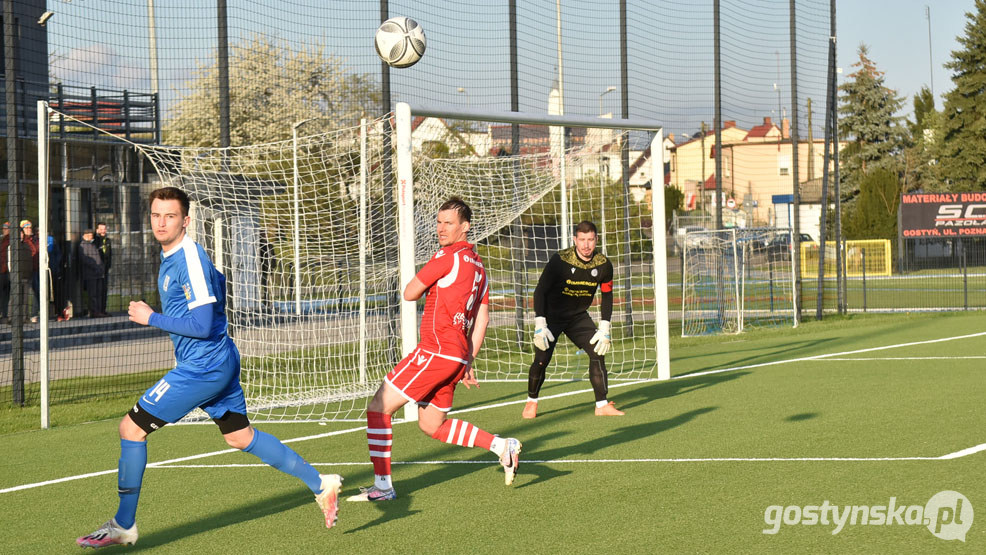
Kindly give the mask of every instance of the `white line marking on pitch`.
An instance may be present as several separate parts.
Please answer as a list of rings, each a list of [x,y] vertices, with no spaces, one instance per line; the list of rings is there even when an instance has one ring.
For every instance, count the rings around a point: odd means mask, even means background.
[[[972,455],[986,450],[986,443],[936,457],[927,456],[895,457],[765,457],[661,458],[611,459],[525,459],[523,463],[554,464],[653,463],[705,463],[728,462],[888,462],[952,460]],[[220,451],[147,464],[147,468],[172,469],[233,468],[267,467],[267,465],[258,463],[248,464],[185,465],[176,463],[221,454],[235,452],[234,448]],[[92,477],[116,473],[115,469],[1,489],[1,494]],[[453,460],[449,461],[392,461],[396,465],[423,465],[472,464],[495,465],[498,461],[478,461]],[[370,466],[370,462],[342,462],[340,463],[311,463],[315,466]],[[363,429],[359,428],[293,439],[285,441],[297,441],[346,433]]]
[[[821,360],[863,353],[944,342],[985,336],[986,332],[979,332],[972,334],[936,339],[912,342],[840,352],[776,361],[719,369],[673,376],[671,380],[684,379],[735,371],[790,363]]]
[[[945,460],[959,458],[986,450],[986,443],[938,457],[864,458],[828,458],[756,459],[734,458],[686,459],[666,459],[600,460],[596,462],[629,462],[640,461],[663,462],[725,462],[758,461],[772,462],[787,461],[881,461],[924,460]],[[847,355],[943,342],[985,336],[986,332],[980,332],[974,334],[877,347],[748,365],[673,376],[672,380],[681,379],[796,362],[830,359]],[[118,469],[112,469],[0,489],[1,494],[116,473]],[[227,449],[147,464],[147,468],[163,468],[180,462],[236,452],[236,449]],[[337,431],[283,440],[285,444],[322,438],[365,430],[364,426]],[[497,408],[526,402],[526,399],[505,402],[453,411],[448,414],[455,414]],[[654,379],[643,379],[638,381],[611,384],[609,389],[659,381]],[[557,398],[590,392],[590,388],[542,397],[546,399]],[[395,425],[405,423],[399,420]],[[560,460],[556,463],[562,463],[566,461]]]
[[[833,358],[823,359],[823,361],[882,361],[905,360],[966,360],[964,359],[977,360],[986,359],[986,356],[933,356],[931,357],[874,357],[868,358],[864,357],[854,358],[850,357],[844,358]]]
[[[643,458],[621,459],[553,459],[549,460],[533,459],[523,459],[524,464],[536,463],[541,464],[584,464],[607,463],[649,463],[744,462],[887,462],[910,461],[930,461],[951,460],[971,455],[986,450],[986,443],[940,456],[880,457],[723,457],[701,458]],[[392,465],[430,465],[465,464],[498,465],[499,461],[459,460],[432,460],[428,461],[392,461]],[[177,469],[266,467],[267,465],[260,463],[246,464],[186,465],[170,464],[159,468]],[[315,463],[312,465],[325,467],[366,466],[372,465],[367,460],[357,462]]]
[[[61,483],[109,474],[118,473],[117,469],[108,470],[60,478],[46,481],[0,489],[0,494]],[[226,449],[163,461],[148,463],[145,468],[158,468],[174,463],[205,458],[213,456],[237,452],[237,449]],[[365,430],[365,426],[314,435],[282,440],[284,444],[315,439]]]

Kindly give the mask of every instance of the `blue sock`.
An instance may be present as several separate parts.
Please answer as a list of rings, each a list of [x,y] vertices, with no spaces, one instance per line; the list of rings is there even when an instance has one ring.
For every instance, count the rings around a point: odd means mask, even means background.
[[[249,446],[242,451],[258,456],[265,463],[281,471],[301,479],[314,493],[319,493],[321,489],[321,480],[318,471],[293,450],[286,446],[277,438],[254,428],[254,437]]]
[[[147,446],[146,441],[132,441],[121,439],[121,454],[118,465],[118,492],[120,500],[118,511],[115,517],[117,524],[124,528],[130,528],[134,525],[142,478],[147,460]]]

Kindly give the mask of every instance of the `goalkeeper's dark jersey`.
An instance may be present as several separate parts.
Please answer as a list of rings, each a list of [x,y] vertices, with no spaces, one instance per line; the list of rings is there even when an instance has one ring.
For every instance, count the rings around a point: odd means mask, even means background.
[[[554,253],[541,275],[534,293],[534,307],[536,316],[544,316],[550,320],[569,319],[578,314],[586,311],[591,304],[597,288],[601,289],[602,294],[600,315],[602,320],[610,320],[612,315],[613,297],[612,289],[613,273],[613,266],[607,257],[597,250],[587,263],[578,257],[574,246]]]

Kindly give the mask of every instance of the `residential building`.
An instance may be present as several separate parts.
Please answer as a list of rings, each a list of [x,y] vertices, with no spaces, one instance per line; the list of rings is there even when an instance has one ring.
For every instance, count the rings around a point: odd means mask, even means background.
[[[778,224],[777,208],[772,201],[776,195],[792,195],[793,163],[792,150],[789,139],[789,125],[786,118],[779,127],[766,116],[761,124],[745,131],[737,127],[733,121],[724,122],[722,133],[722,202],[732,201],[735,210],[743,212],[743,217],[736,220],[747,226],[773,226]],[[671,149],[671,184],[682,190],[686,198],[686,210],[698,208],[714,210],[716,205],[715,144],[714,131],[705,131],[704,143],[701,135]],[[820,176],[823,166],[824,140],[814,139],[810,141],[800,139],[798,150],[798,181],[810,181]]]
[[[790,143],[786,141],[745,142],[723,145],[722,162],[723,173],[722,190],[727,199],[734,199],[737,209],[742,210],[748,214],[748,225],[778,226],[778,214],[772,198],[777,195],[793,195],[793,173],[792,150]],[[798,147],[798,174],[799,182],[811,181],[819,177],[823,163],[823,140],[817,140],[813,145],[801,140]],[[714,206],[715,176],[711,175],[705,184],[710,206]]]

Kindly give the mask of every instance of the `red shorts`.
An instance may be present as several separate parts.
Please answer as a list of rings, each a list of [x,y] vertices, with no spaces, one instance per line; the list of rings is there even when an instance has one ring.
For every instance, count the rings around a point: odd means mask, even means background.
[[[431,405],[444,412],[451,410],[455,386],[464,376],[467,366],[464,360],[430,352],[417,347],[390,371],[383,380],[394,388],[403,398],[421,405]]]

